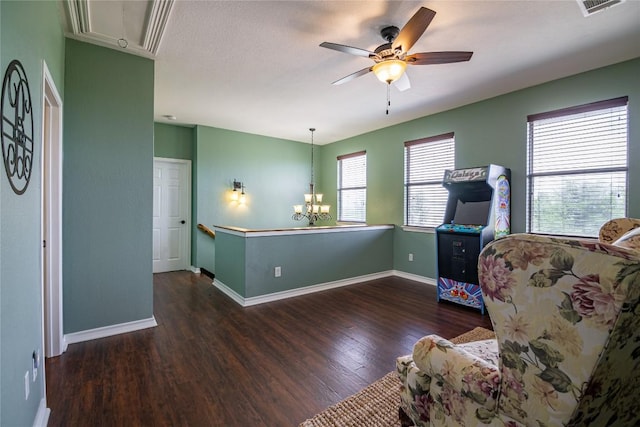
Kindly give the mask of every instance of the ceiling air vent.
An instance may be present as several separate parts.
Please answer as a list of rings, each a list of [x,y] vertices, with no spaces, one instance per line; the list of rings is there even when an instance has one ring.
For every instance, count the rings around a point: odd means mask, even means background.
[[[622,3],[627,0],[577,0],[578,3],[584,15],[585,16],[589,16],[595,13],[603,10],[609,7]]]

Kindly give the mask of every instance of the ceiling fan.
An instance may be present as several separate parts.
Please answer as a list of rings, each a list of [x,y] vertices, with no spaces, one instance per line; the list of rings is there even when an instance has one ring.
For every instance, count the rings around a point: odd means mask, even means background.
[[[396,26],[387,26],[380,31],[381,35],[387,42],[377,47],[373,52],[365,49],[327,42],[322,42],[320,46],[345,53],[369,58],[375,61],[374,65],[355,72],[334,82],[334,85],[342,84],[373,71],[378,79],[388,84],[393,83],[401,92],[410,88],[410,83],[405,71],[407,65],[421,65],[442,64],[468,61],[474,52],[459,51],[427,52],[408,54],[409,50],[422,35],[429,25],[437,12],[422,6],[411,18],[400,31]]]

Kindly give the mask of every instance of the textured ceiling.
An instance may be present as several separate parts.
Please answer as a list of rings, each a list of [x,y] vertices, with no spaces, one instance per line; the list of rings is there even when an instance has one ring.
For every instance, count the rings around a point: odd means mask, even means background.
[[[585,18],[576,0],[464,1],[196,1],[182,0],[168,1],[72,0],[66,4],[66,27],[68,36],[117,48],[117,39],[126,38],[129,44],[123,50],[155,59],[155,120],[168,123],[165,115],[177,116],[173,123],[189,125],[199,124],[309,143],[309,127],[316,127],[315,142],[321,144],[332,142],[534,85],[640,56],[640,0],[630,0]],[[371,60],[319,47],[320,42],[327,41],[372,50],[384,42],[378,33],[383,26],[395,25],[401,28],[421,5],[437,11],[436,17],[409,53],[450,50],[474,51],[470,62],[407,67],[412,89],[403,92],[391,87],[391,110],[385,115],[387,88],[370,73],[342,85],[330,85],[333,81],[373,64]],[[69,3],[83,9],[91,28],[74,32],[69,14]],[[156,45],[144,41],[155,35]]]

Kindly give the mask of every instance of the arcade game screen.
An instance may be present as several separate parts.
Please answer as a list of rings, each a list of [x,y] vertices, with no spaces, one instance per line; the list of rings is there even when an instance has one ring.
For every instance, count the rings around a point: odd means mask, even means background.
[[[476,225],[482,225],[486,227],[491,206],[491,200],[479,201],[470,201],[464,202],[458,198],[453,220],[453,224]]]

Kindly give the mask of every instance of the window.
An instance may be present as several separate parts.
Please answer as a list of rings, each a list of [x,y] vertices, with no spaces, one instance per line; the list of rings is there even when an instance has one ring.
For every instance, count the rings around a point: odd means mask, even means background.
[[[359,152],[340,156],[337,157],[338,165],[338,221],[351,222],[366,222],[366,151]]]
[[[443,223],[448,193],[442,185],[445,170],[454,168],[454,133],[448,133],[442,135],[411,141],[405,142],[405,222],[406,226],[431,227],[437,227]]]
[[[628,163],[627,158],[628,139],[627,110],[628,97],[624,97],[561,110],[528,116],[528,155],[527,186],[528,232],[595,237],[601,225],[609,219],[626,216]]]

